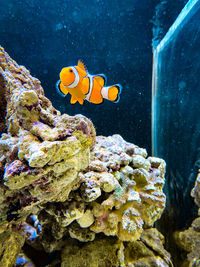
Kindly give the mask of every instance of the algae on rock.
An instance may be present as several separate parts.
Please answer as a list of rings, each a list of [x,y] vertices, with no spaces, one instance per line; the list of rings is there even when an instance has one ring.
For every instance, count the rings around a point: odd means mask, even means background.
[[[165,164],[164,160],[147,156],[146,150],[127,142],[120,135],[115,135],[108,137],[96,136],[95,129],[91,121],[82,115],[70,116],[66,114],[61,115],[45,96],[39,80],[33,78],[25,67],[17,65],[0,46],[0,81],[2,110],[6,111],[5,116],[0,125],[1,134],[0,143],[0,173],[1,177],[0,190],[0,242],[8,243],[7,248],[1,250],[1,256],[4,266],[8,266],[5,259],[13,266],[19,253],[23,256],[21,249],[26,238],[26,243],[34,248],[50,253],[56,250],[62,253],[62,266],[88,266],[98,266],[95,259],[99,259],[103,266],[142,266],[153,266],[171,266],[170,255],[163,249],[163,237],[152,227],[154,222],[159,219],[165,206],[165,196],[162,190],[164,184]],[[137,249],[137,256],[131,253]],[[13,242],[19,238],[20,242]],[[12,251],[9,258],[8,251]]]
[[[25,238],[23,235],[16,231],[12,231],[8,230],[0,234],[0,266],[5,267],[9,267],[14,266],[14,264],[16,261],[17,257],[20,252],[22,246],[23,246],[25,239]]]
[[[198,217],[192,222],[192,223],[190,227],[187,229],[183,231],[176,231],[174,235],[177,245],[186,252],[181,256],[182,265],[179,266],[199,266],[200,264],[200,217]],[[197,205],[199,209],[198,211],[198,215],[200,216],[200,173],[199,173],[196,180],[195,185],[191,192],[191,196],[194,197],[194,200]],[[187,256],[184,255],[187,254]]]
[[[171,262],[169,253],[164,249],[163,244],[163,236],[155,229],[151,228],[144,231],[141,239],[136,241],[132,242],[125,243],[121,241],[114,237],[108,237],[104,239],[100,238],[95,239],[93,242],[86,243],[80,246],[76,243],[67,244],[62,251],[61,264],[62,267],[74,267],[83,266],[98,267],[118,266],[125,267],[123,266],[132,267],[143,267],[141,266],[150,267],[154,266],[157,267],[161,267],[174,266]]]
[[[73,186],[77,181],[79,171],[83,170],[88,166],[90,159],[90,148],[95,142],[95,130],[91,121],[82,115],[77,115],[73,117],[63,114],[56,110],[45,96],[39,80],[31,76],[28,70],[24,67],[18,65],[0,46],[0,63],[1,103],[3,103],[1,109],[6,111],[6,118],[1,122],[0,157],[0,172],[1,176],[0,191],[0,228],[2,232],[11,227],[16,228],[23,224],[31,213],[36,214],[44,208],[41,206],[48,202],[55,201],[66,201]]]

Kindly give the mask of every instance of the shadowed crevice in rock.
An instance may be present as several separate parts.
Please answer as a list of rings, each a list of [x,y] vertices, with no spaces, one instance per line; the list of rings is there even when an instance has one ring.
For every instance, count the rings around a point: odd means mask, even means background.
[[[6,107],[7,103],[6,98],[6,89],[5,85],[6,83],[2,74],[1,69],[0,67],[0,136],[3,133],[5,133],[7,129],[6,124],[5,118],[6,116]]]

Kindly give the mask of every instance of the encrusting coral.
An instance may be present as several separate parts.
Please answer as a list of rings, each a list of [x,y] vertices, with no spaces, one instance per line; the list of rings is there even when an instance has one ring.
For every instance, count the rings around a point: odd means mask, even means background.
[[[4,231],[13,224],[19,227],[31,213],[36,213],[43,208],[40,206],[51,201],[66,201],[70,192],[78,177],[78,172],[86,168],[89,164],[90,152],[90,147],[95,143],[95,130],[91,121],[81,115],[71,117],[65,114],[61,116],[60,112],[54,109],[51,103],[45,96],[39,81],[31,76],[29,71],[12,60],[4,50],[0,47],[0,78],[3,82],[0,87],[4,93],[6,116],[5,125],[0,128],[8,130],[3,132],[0,141],[0,165],[1,175],[0,198],[0,217],[1,223],[0,230]]]
[[[164,184],[165,162],[159,158],[147,157],[147,151],[125,141],[118,135],[114,135],[109,137],[97,136],[95,145],[91,151],[91,160],[87,169],[79,173],[78,177],[78,181],[71,192],[67,201],[61,202],[48,203],[38,215],[39,220],[42,224],[44,229],[48,229],[39,237],[38,241],[42,243],[46,252],[51,252],[59,247],[59,242],[68,233],[71,238],[74,238],[82,242],[86,242],[94,240],[97,233],[103,233],[107,236],[117,236],[119,240],[126,241],[134,241],[140,238],[144,228],[149,228],[160,217],[165,206],[165,196],[162,190]],[[51,244],[48,241],[50,232],[52,233]]]
[[[62,255],[62,266],[83,266],[82,257],[77,265],[75,258],[67,265],[65,255],[72,249],[78,253],[85,253],[84,249],[91,251],[100,245],[109,247],[112,252],[104,255],[102,266],[109,262],[114,262],[114,266],[124,266],[124,264],[133,264],[128,266],[141,266],[142,262],[149,266],[171,266],[169,254],[163,248],[163,237],[151,226],[161,215],[165,206],[165,196],[162,190],[164,184],[165,164],[164,160],[147,156],[146,150],[125,141],[118,134],[109,137],[97,136],[92,121],[81,115],[69,116],[54,109],[51,103],[45,96],[39,81],[31,76],[29,71],[12,60],[4,50],[0,47],[0,73],[2,110],[6,110],[6,116],[0,126],[1,133],[0,146],[0,173],[1,177],[0,194],[0,241],[5,243],[19,238],[18,246],[14,241],[9,243],[9,249],[13,249],[12,257],[8,257],[7,249],[1,250],[0,267],[2,262],[4,267],[14,264],[18,255],[19,259],[25,257],[21,250],[24,241],[35,249],[39,249],[49,253],[60,250]],[[133,251],[136,245],[139,256],[133,259],[127,248]],[[94,255],[102,254],[100,247]],[[116,244],[113,248],[110,244]]]
[[[84,267],[90,266],[91,267],[99,267],[116,266],[129,267],[158,266],[156,267],[163,266],[161,267],[173,266],[170,260],[170,255],[166,251],[163,246],[163,236],[154,228],[150,228],[143,231],[141,239],[133,242],[124,243],[116,238],[111,237],[104,239],[98,237],[92,242],[88,242],[81,246],[81,247],[74,243],[70,243],[66,245],[62,251],[62,267],[75,267],[79,266]]]
[[[187,253],[187,257],[182,256],[181,258],[184,259],[181,266],[200,266],[200,217],[198,217],[197,217],[192,223],[190,227],[187,229],[183,231],[175,232],[174,236],[177,244],[181,248]],[[194,197],[194,200],[197,205],[199,209],[198,211],[198,215],[200,216],[200,173],[199,173],[196,180],[195,185],[191,192],[191,196]]]
[[[119,239],[125,241],[136,241],[140,236],[144,227],[150,227],[160,217],[165,206],[165,196],[162,190],[164,183],[165,162],[163,160],[151,157],[147,158],[146,150],[140,148],[132,144],[125,142],[120,135],[116,135],[109,137],[105,137],[97,136],[96,143],[91,153],[91,161],[89,166],[86,171],[79,174],[80,178],[80,193],[81,197],[86,203],[86,209],[92,210],[95,219],[90,229],[96,233],[102,232],[106,235],[118,236]],[[102,162],[102,169],[99,171],[100,162]],[[98,165],[97,169],[94,164]],[[97,164],[99,160],[99,165]]]

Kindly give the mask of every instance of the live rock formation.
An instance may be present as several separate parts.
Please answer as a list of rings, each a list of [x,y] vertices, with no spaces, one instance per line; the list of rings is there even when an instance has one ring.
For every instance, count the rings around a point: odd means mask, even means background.
[[[192,223],[190,227],[184,231],[180,231],[175,233],[175,239],[179,247],[181,248],[187,253],[187,257],[184,257],[184,255],[182,255],[181,259],[184,259],[181,266],[185,267],[186,266],[191,266],[195,267],[196,266],[200,266],[200,217],[198,217],[192,222]],[[195,185],[191,192],[191,196],[194,197],[194,200],[197,205],[199,209],[198,211],[198,215],[200,216],[200,174],[198,174],[195,184]]]
[[[173,266],[170,260],[170,256],[168,252],[164,249],[163,244],[164,240],[162,235],[154,228],[150,228],[143,231],[140,239],[136,241],[132,242],[125,243],[115,238],[111,237],[104,239],[97,238],[92,242],[87,242],[81,247],[77,244],[66,245],[62,251],[62,267],[75,267],[79,266],[84,267],[90,266],[91,267],[100,267],[118,266],[125,267],[123,266],[132,267],[142,267],[147,266],[151,267],[153,266],[158,267],[163,266],[161,267]]]
[[[28,70],[21,66],[11,59],[1,47],[0,52],[0,73],[1,87],[3,98],[6,102],[3,107],[6,111],[5,125],[1,125],[2,135],[0,141],[0,168],[1,172],[0,199],[0,218],[1,222],[0,231],[3,232],[12,226],[21,229],[28,215],[39,212],[45,203],[53,201],[64,201],[68,199],[69,192],[77,181],[79,171],[84,169],[88,166],[90,157],[90,147],[95,143],[95,130],[93,124],[88,119],[81,115],[71,117],[65,114],[61,116],[60,112],[54,109],[51,103],[45,96],[39,81],[31,76]]]
[[[160,217],[165,206],[165,196],[162,190],[164,183],[165,162],[160,159],[151,157],[147,158],[147,154],[146,150],[124,141],[120,135],[114,135],[109,137],[97,136],[95,145],[91,151],[91,160],[87,169],[78,174],[78,181],[71,192],[67,201],[61,202],[48,203],[42,211],[38,215],[39,220],[46,229],[39,239],[48,253],[56,249],[60,240],[68,233],[70,237],[83,242],[93,241],[97,233],[103,233],[107,236],[117,236],[120,241],[134,241],[140,238],[144,228],[149,228]],[[49,233],[52,232],[51,243],[49,242]],[[44,236],[47,231],[48,236]]]
[[[58,260],[62,266],[86,266],[83,262],[91,261],[89,267],[98,266],[95,257],[101,259],[103,266],[125,266],[172,266],[169,255],[164,249],[162,236],[156,229],[152,227],[154,222],[159,219],[165,206],[165,196],[162,190],[164,184],[165,164],[164,160],[147,156],[146,150],[127,142],[120,135],[114,135],[109,137],[97,136],[92,122],[82,115],[70,116],[66,114],[61,115],[45,96],[39,81],[31,76],[29,71],[12,60],[4,50],[0,47],[0,79],[2,120],[0,126],[1,133],[0,146],[0,239],[1,245],[0,256],[0,266],[12,266],[18,260],[22,262],[31,261],[22,253],[24,242],[34,249],[50,253],[54,251],[60,251],[61,256]],[[105,246],[107,251],[102,258],[102,250]],[[92,257],[85,258],[90,252]]]

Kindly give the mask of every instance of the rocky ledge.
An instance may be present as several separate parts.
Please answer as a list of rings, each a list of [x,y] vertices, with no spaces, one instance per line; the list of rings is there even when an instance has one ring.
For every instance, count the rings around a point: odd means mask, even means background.
[[[118,135],[108,137],[96,136],[95,129],[91,121],[82,115],[70,116],[66,114],[61,115],[45,96],[39,81],[31,76],[28,70],[11,59],[4,49],[0,47],[0,82],[1,120],[0,129],[1,133],[0,146],[0,248],[0,266],[45,266],[44,262],[39,263],[34,255],[42,253],[49,255],[55,251],[59,251],[59,255],[47,266],[87,266],[96,267],[100,261],[102,266],[172,266],[169,253],[163,248],[164,238],[153,226],[154,222],[159,219],[165,207],[165,196],[162,190],[164,184],[165,166],[164,160],[148,156],[146,150],[128,142]],[[31,260],[24,254],[24,248],[27,252],[28,247]]]

